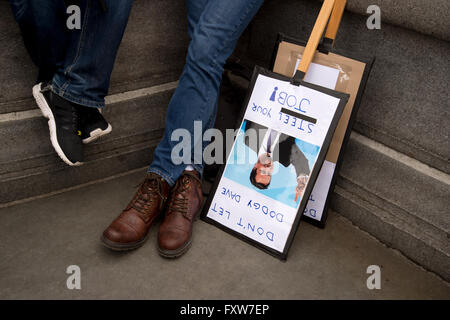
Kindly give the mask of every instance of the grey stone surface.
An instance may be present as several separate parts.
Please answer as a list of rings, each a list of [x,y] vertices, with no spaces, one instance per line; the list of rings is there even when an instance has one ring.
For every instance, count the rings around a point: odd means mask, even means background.
[[[31,89],[37,77],[37,72],[31,60],[28,56],[21,37],[20,31],[13,17],[8,1],[0,1],[0,42],[2,45],[2,49],[0,52],[0,113],[26,109],[27,101],[29,101],[31,96]]]
[[[2,256],[0,263],[0,299],[118,299],[316,299],[320,298],[341,299],[450,299],[450,285],[411,262],[397,252],[387,248],[372,237],[361,231],[339,215],[332,212],[326,229],[322,230],[302,222],[291,248],[287,262],[282,262],[202,221],[195,222],[193,246],[184,256],[177,260],[167,260],[158,256],[156,246],[157,226],[152,229],[147,243],[140,249],[127,253],[114,253],[101,246],[99,239],[101,232],[119,213],[129,201],[145,172],[138,172],[121,178],[43,199],[0,210],[0,249]],[[66,267],[76,264],[81,268],[81,290],[67,290],[66,285]],[[381,290],[367,290],[367,267],[374,264],[381,266]]]
[[[450,22],[447,16],[450,11],[450,2],[446,0],[404,0],[400,1],[382,0],[372,1],[374,0],[348,0],[346,8],[350,11],[363,15],[369,16],[366,9],[371,5],[378,5],[381,10],[382,25],[385,22],[390,23],[436,37],[449,41],[450,39]]]
[[[331,205],[333,209],[345,216],[361,228],[372,234],[389,246],[396,248],[413,260],[440,275],[445,279],[450,280],[450,219],[448,212],[450,197],[450,189],[448,185],[415,170],[385,155],[375,151],[353,139],[350,140],[337,181],[337,186],[333,195]]]
[[[154,139],[145,141],[144,143],[136,144],[132,142],[131,146],[113,150],[89,157],[87,161],[81,167],[69,167],[64,164],[60,164],[50,165],[20,172],[16,172],[14,176],[6,178],[3,175],[0,184],[0,205],[38,196],[93,181],[138,168],[141,168],[150,164],[153,158],[153,152],[162,135],[162,131],[159,135],[154,134]]]
[[[448,61],[450,43],[399,27],[384,24],[382,30],[367,30],[364,17],[346,11],[336,42],[336,48],[354,54],[375,56],[376,60],[365,91],[355,126],[356,130],[373,139],[378,141],[445,172],[450,173],[450,150],[448,129],[450,124],[448,83],[450,83],[450,65]],[[307,39],[312,28],[320,6],[319,2],[309,1],[285,1],[281,2],[270,0],[261,9],[248,32],[249,42],[247,37],[240,42],[241,58],[247,57],[265,66],[269,64],[277,33],[281,32],[302,39]]]
[[[442,230],[448,235],[450,231],[450,216],[448,212],[450,205],[450,190],[449,185],[430,177],[387,156],[369,148],[354,139],[350,139],[350,142],[346,149],[342,165],[339,173],[341,177],[367,192],[366,198],[373,197],[373,202],[378,198],[384,199],[393,205],[399,207],[434,227]],[[450,243],[448,243],[448,252],[450,256]],[[352,192],[359,192],[353,188]]]
[[[184,64],[185,57],[188,41],[186,16],[184,2],[173,0],[158,0],[154,1],[135,1],[130,18],[115,64],[111,80],[110,93],[122,92],[177,80]],[[17,25],[13,17],[7,1],[0,1],[0,42],[2,46],[0,53],[0,113],[19,111],[28,109],[32,103],[31,90],[37,75],[37,71],[27,54]]]
[[[419,232],[411,233],[411,226],[408,226],[409,221],[403,221],[403,225],[392,213],[385,211],[385,207],[378,207],[360,198],[358,194],[354,194],[338,186],[336,187],[331,200],[331,207],[347,218],[353,223],[363,230],[368,232],[373,235],[387,246],[398,250],[412,260],[425,268],[438,274],[444,279],[450,279],[449,268],[449,255],[431,246],[423,241],[424,236]]]
[[[154,147],[162,136],[164,125],[166,109],[173,90],[127,100],[110,105],[104,110],[104,116],[113,126],[112,133],[85,147],[85,165],[76,168],[70,167],[61,161],[54,151],[49,138],[47,120],[42,117],[16,121],[5,122],[0,124],[0,139],[3,151],[0,155],[0,204],[42,194],[123,172],[150,164]]]

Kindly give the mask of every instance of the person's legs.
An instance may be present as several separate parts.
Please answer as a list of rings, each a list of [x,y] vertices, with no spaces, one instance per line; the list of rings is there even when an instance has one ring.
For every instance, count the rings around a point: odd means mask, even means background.
[[[80,4],[81,14],[81,30],[70,30],[67,51],[63,65],[58,67],[52,82],[52,90],[57,94],[67,100],[83,106],[100,108],[104,106],[104,98],[108,93],[110,78],[117,52],[126,27],[133,0],[106,0],[107,10],[103,11],[99,1],[81,0]]]
[[[165,216],[158,232],[158,252],[165,257],[174,258],[186,253],[191,243],[193,221],[202,203],[201,174],[203,168],[201,155],[194,167],[195,171],[186,171],[186,164],[175,165],[170,157],[174,144],[170,140],[172,133],[177,129],[186,129],[193,135],[194,121],[201,121],[200,136],[207,129],[213,126],[217,107],[218,92],[225,61],[232,52],[240,35],[264,0],[231,0],[227,1],[213,0],[187,1],[189,28],[191,39],[185,66],[178,86],[169,105],[164,136],[155,153],[154,160],[149,169],[149,175],[134,198],[123,212],[110,225],[103,233],[102,240],[107,247],[116,250],[134,249],[144,242],[154,218],[164,212]],[[203,144],[201,138],[194,142],[202,149]],[[194,145],[190,148],[191,158],[194,159]],[[172,186],[170,193],[166,192],[168,185]]]
[[[233,0],[225,2],[218,0],[209,0],[206,6],[193,30],[186,63],[179,85],[170,103],[166,121],[166,127],[163,141],[159,144],[155,153],[155,160],[148,170],[159,174],[169,182],[176,181],[170,195],[164,219],[159,228],[158,235],[158,250],[161,256],[169,258],[175,258],[185,253],[189,248],[192,242],[193,222],[201,207],[202,199],[201,177],[203,169],[203,159],[202,154],[206,144],[202,138],[204,132],[213,126],[216,115],[218,94],[224,66],[226,60],[232,52],[239,37],[262,3],[262,0],[246,1]],[[174,164],[171,154],[174,146],[170,138],[175,130],[180,128],[188,131],[194,138],[189,150],[191,161],[195,171],[187,171],[186,164],[182,163],[178,165]]]
[[[167,113],[165,130],[163,138],[155,150],[153,163],[149,166],[149,171],[161,175],[170,185],[174,185],[178,178],[185,169],[186,164],[174,164],[171,157],[172,149],[179,141],[171,141],[172,133],[177,129],[186,129],[194,137],[194,121],[201,121],[201,134],[211,127],[214,123],[217,106],[217,100],[224,64],[233,51],[237,41],[242,33],[262,4],[264,0],[231,0],[227,1],[211,0],[206,4],[197,24],[193,28],[185,66],[177,88],[170,102]],[[191,157],[192,165],[202,175],[203,165],[202,154],[195,155],[194,150],[203,149],[199,144],[203,146],[202,137],[196,137],[191,144]]]
[[[107,5],[107,12],[103,11],[99,1],[83,0],[75,1],[81,8],[81,29],[69,30],[66,25],[69,16],[66,12],[66,5],[64,0],[9,0],[13,14],[20,27],[26,47],[33,61],[39,68],[38,82],[45,82],[53,79],[53,89],[55,93],[67,100],[80,105],[92,107],[104,107],[104,98],[108,92],[110,77],[117,52],[127,23],[133,0],[105,0]]]
[[[70,165],[80,165],[83,161],[83,148],[82,143],[88,143],[103,135],[111,132],[112,127],[96,109],[104,106],[104,99],[108,92],[110,77],[118,48],[122,38],[131,8],[132,0],[106,1],[107,11],[103,10],[100,1],[88,0],[81,0],[73,1],[79,10],[66,12],[65,0],[53,0],[48,2],[61,4],[64,18],[61,22],[59,14],[54,20],[58,22],[39,25],[38,21],[45,18],[45,14],[50,15],[51,8],[45,9],[45,2],[41,0],[20,3],[19,0],[14,0],[13,10],[17,19],[25,24],[30,20],[32,25],[37,24],[35,33],[43,36],[62,33],[66,34],[63,41],[49,39],[49,47],[64,47],[64,54],[61,62],[55,63],[54,72],[49,82],[41,82],[33,87],[33,95],[44,116],[49,119],[50,140],[55,150],[62,160]],[[68,19],[80,20],[80,26],[69,30]],[[37,50],[40,55],[49,53],[42,50]],[[31,12],[28,16],[23,13],[28,11]],[[36,50],[31,50],[31,55],[35,54]]]
[[[63,0],[9,0],[13,14],[20,28],[25,45],[32,60],[39,69],[37,83],[42,82],[50,81],[57,69],[62,66],[66,52],[68,37],[68,30],[65,26],[66,20],[66,8]]]

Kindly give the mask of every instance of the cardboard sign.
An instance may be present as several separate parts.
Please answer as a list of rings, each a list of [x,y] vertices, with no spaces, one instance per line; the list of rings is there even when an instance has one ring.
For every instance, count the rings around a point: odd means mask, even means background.
[[[323,51],[316,53],[306,76],[305,81],[349,94],[350,98],[341,117],[335,132],[329,149],[308,203],[304,212],[306,220],[323,228],[326,221],[329,196],[334,187],[336,172],[342,160],[343,150],[349,137],[367,79],[373,62],[373,58],[360,57],[351,59],[349,55],[336,52],[328,52]],[[305,48],[306,42],[279,34],[274,53],[272,68],[274,72],[288,76],[292,76],[297,67]]]
[[[347,95],[302,81],[299,85],[291,84],[290,78],[275,74],[262,68],[256,67],[234,143],[226,163],[221,170],[202,213],[203,219],[235,235],[280,258],[285,259],[289,248],[327,152],[333,134],[348,98]]]

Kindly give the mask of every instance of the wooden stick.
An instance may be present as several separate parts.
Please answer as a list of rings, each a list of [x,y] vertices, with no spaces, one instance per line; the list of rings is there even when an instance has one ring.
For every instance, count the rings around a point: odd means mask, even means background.
[[[343,15],[346,3],[346,0],[336,0],[335,3],[334,7],[331,14],[330,20],[327,27],[325,35],[325,38],[331,39],[334,43],[335,38],[340,25],[341,20]]]
[[[335,1],[336,0],[325,0],[320,11],[317,19],[314,26],[303,54],[297,70],[306,74],[307,71],[315,53],[332,11]]]

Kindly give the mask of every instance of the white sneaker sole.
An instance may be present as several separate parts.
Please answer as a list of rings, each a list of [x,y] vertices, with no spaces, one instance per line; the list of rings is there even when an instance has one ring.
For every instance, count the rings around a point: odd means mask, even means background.
[[[45,118],[49,119],[48,123],[50,135],[50,139],[53,147],[57,153],[60,158],[67,164],[71,166],[79,166],[83,164],[82,162],[76,162],[74,163],[70,161],[64,153],[58,142],[56,130],[56,125],[55,120],[50,108],[45,99],[45,98],[41,92],[41,82],[33,87],[33,95],[35,99],[37,104]]]
[[[84,144],[88,144],[96,140],[102,136],[109,134],[112,130],[112,128],[111,124],[108,123],[108,127],[104,130],[103,130],[99,128],[91,132],[89,137],[82,140],[82,141]]]

